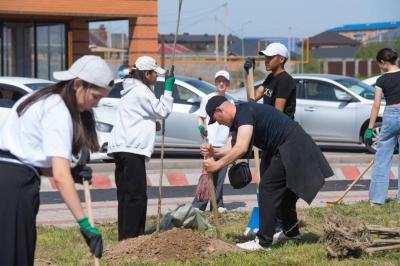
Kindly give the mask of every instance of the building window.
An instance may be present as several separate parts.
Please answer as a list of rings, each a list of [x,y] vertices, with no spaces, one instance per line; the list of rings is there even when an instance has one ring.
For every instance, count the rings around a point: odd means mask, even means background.
[[[53,79],[52,72],[64,70],[65,62],[66,58],[65,47],[65,28],[64,24],[47,24],[41,23],[37,25],[37,53],[38,61],[37,65],[38,69],[37,73],[38,73],[37,77],[50,80]]]
[[[41,78],[51,80],[53,71],[66,70],[66,57],[65,24],[55,23],[7,22],[3,22],[1,29],[2,29],[1,40],[2,58],[0,58],[0,73],[5,76],[13,76]]]
[[[3,43],[2,45],[4,50],[3,55],[4,53],[4,75],[7,76],[35,77],[34,54],[34,28],[32,23],[9,23],[7,22],[3,24]]]

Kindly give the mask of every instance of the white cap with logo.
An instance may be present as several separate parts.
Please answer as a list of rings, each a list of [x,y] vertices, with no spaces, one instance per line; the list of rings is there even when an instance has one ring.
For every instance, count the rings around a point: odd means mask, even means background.
[[[259,52],[259,55],[272,56],[278,55],[288,58],[288,51],[286,47],[283,44],[279,43],[270,43],[265,50]]]
[[[101,57],[92,55],[85,55],[74,62],[68,70],[64,71],[59,71],[52,73],[55,80],[62,81],[71,80],[77,78],[79,78],[89,83],[105,89],[112,90],[114,75],[109,66]]]
[[[222,76],[226,78],[226,79],[230,81],[230,75],[227,71],[223,70],[218,71],[215,75],[215,79],[220,76]]]
[[[142,56],[137,59],[135,63],[136,69],[139,70],[145,71],[146,70],[152,70],[158,73],[159,74],[165,74],[166,71],[158,66],[156,61],[151,57],[147,56]]]

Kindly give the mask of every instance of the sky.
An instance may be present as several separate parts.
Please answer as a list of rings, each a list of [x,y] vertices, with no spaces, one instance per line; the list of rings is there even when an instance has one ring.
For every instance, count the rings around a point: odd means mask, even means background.
[[[225,9],[224,4],[228,2],[228,33],[241,37],[241,28],[245,37],[288,37],[290,32],[290,37],[310,37],[329,29],[348,24],[355,24],[396,21],[400,21],[400,0],[281,0],[277,1],[263,0],[183,0],[181,14],[179,33],[200,34],[215,34],[215,14],[218,18],[218,34],[224,34]],[[175,33],[176,28],[179,0],[158,0],[158,30],[160,34],[166,34]],[[112,33],[128,33],[127,21],[111,22]],[[100,23],[90,23],[90,28],[97,28]],[[105,23],[106,29],[109,23]]]

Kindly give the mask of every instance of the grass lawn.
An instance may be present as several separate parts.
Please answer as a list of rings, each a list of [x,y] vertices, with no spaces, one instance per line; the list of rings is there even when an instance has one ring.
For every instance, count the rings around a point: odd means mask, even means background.
[[[325,208],[318,208],[302,209],[298,211],[302,240],[299,245],[291,242],[279,243],[269,253],[263,250],[250,253],[241,252],[229,253],[222,256],[207,260],[189,261],[185,263],[167,262],[162,265],[333,265],[337,266],[348,265],[400,265],[400,250],[377,253],[373,257],[364,256],[360,258],[336,259],[326,259],[323,246],[318,240],[322,233],[323,222],[323,213],[330,214],[339,213],[352,218],[357,223],[374,224],[389,227],[400,227],[400,205],[395,201],[390,201],[382,206],[369,206],[369,202],[362,202],[352,205],[339,205],[329,209]],[[77,227],[63,229],[51,226],[39,226],[36,253],[37,265],[93,265],[93,260],[84,241]],[[242,242],[248,240],[243,234],[249,220],[250,214],[246,212],[231,212],[219,214],[223,240],[232,243]],[[105,246],[117,242],[117,223],[96,225],[102,233]],[[155,215],[147,218],[147,226],[154,225],[156,221]],[[154,265],[140,262],[127,262],[122,265]],[[101,265],[115,265],[104,257],[101,261]],[[208,236],[216,237],[216,231],[203,232]],[[210,223],[213,224],[211,212],[207,212],[206,216]]]

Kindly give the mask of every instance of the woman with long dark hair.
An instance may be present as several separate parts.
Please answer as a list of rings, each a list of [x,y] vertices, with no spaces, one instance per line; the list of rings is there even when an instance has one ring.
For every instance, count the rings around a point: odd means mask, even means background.
[[[155,119],[166,119],[172,111],[173,104],[172,91],[175,80],[173,71],[165,74],[165,89],[164,94],[158,100],[154,93],[154,85],[157,80],[157,74],[164,74],[165,70],[159,67],[153,58],[146,56],[139,57],[128,76],[124,76],[122,95],[118,108],[116,121],[111,133],[110,139],[108,145],[108,153],[112,153],[116,163],[115,176],[117,189],[118,209],[118,239],[121,240],[128,238],[132,238],[144,234],[147,209],[147,192],[146,171],[145,162],[149,161],[154,149],[156,130],[160,130],[160,125]]]
[[[381,105],[382,92],[387,103],[384,110],[382,127],[379,135],[369,192],[369,196],[371,204],[381,204],[385,203],[388,191],[392,157],[396,143],[400,141],[399,137],[400,127],[400,70],[396,63],[398,54],[389,48],[384,48],[378,52],[376,59],[381,70],[385,72],[382,76],[377,79],[375,90],[375,97],[373,106],[371,110],[371,114],[368,128],[365,136],[365,140],[370,146],[372,143],[372,138],[377,136],[377,132],[373,132],[373,127],[375,122]],[[400,173],[400,163],[399,165],[399,175]],[[399,196],[398,200],[400,204]],[[400,185],[399,190],[400,193]]]
[[[90,167],[79,165],[70,169],[71,154],[76,154],[85,146],[94,151],[99,151],[99,146],[95,129],[95,123],[92,108],[97,106],[100,99],[108,95],[112,85],[113,73],[105,61],[96,56],[84,56],[79,59],[66,71],[54,72],[53,77],[60,82],[51,86],[40,89],[21,98],[13,107],[0,132],[0,181],[0,265],[33,265],[36,242],[36,217],[39,207],[40,175],[54,177],[55,183],[63,199],[80,226],[81,232],[94,255],[100,259],[102,253],[103,245],[101,233],[95,228],[90,225],[81,205],[74,183],[82,183],[83,179],[90,180],[92,176],[92,171]]]

